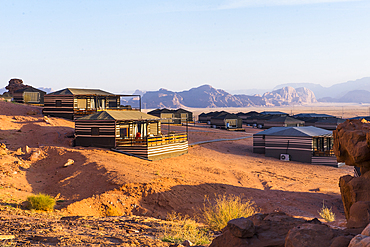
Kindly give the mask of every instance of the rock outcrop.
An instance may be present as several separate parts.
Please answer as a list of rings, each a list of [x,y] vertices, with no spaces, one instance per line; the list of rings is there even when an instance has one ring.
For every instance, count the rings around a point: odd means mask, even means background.
[[[10,94],[13,95],[13,93],[17,90],[22,89],[30,86],[23,84],[23,81],[21,79],[17,79],[15,78],[10,80],[8,85],[4,88],[7,89]]]
[[[240,218],[229,221],[222,234],[213,240],[209,247],[217,247],[270,246],[279,246],[294,247],[299,246],[303,247],[307,246],[320,246],[343,247],[347,246],[351,240],[359,231],[352,232],[348,230],[333,229],[316,219],[309,221],[302,219],[292,217],[282,212],[275,212],[267,214],[257,214],[247,218]]]
[[[343,162],[347,165],[359,167],[361,175],[360,177],[355,177],[347,175],[340,178],[339,183],[345,213],[347,220],[347,227],[352,228],[358,228],[365,227],[370,221],[370,140],[370,124],[365,120],[347,120],[347,121],[339,125],[333,133],[334,141],[334,152],[337,157],[338,161]]]

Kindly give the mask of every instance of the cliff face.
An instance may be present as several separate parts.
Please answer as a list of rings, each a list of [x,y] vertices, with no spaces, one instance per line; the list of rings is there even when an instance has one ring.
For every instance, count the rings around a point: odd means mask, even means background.
[[[199,87],[191,89],[187,91],[177,92],[173,92],[165,89],[161,89],[157,91],[146,92],[143,96],[142,100],[146,105],[147,108],[159,108],[163,107],[170,108],[186,107],[203,108],[226,107],[237,107],[260,106],[277,106],[293,104],[304,104],[316,102],[316,99],[312,91],[306,88],[301,88],[295,89],[291,87],[285,87],[272,92],[268,92],[261,96],[257,95],[252,96],[246,95],[233,95],[221,89],[216,89],[207,84]]]

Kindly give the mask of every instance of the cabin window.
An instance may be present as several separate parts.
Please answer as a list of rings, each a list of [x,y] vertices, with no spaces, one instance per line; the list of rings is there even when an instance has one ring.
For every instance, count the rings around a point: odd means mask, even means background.
[[[56,107],[62,107],[62,101],[60,100],[56,100]]]
[[[38,92],[25,92],[24,95],[24,102],[39,102],[40,100],[40,93]]]
[[[80,109],[84,109],[82,110],[86,109],[87,105],[87,103],[86,99],[77,99],[77,108]]]
[[[313,139],[313,146],[314,156],[330,156],[334,155],[333,148],[333,138],[331,137],[316,137],[314,138]]]
[[[94,136],[99,136],[99,127],[92,127],[91,130],[91,135]]]

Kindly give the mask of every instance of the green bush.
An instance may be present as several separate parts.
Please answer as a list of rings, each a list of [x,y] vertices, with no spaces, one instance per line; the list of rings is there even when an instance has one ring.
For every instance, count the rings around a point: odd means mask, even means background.
[[[40,193],[37,195],[28,196],[27,201],[29,204],[29,208],[32,209],[46,211],[51,211],[53,210],[56,203],[55,199],[54,198],[50,196],[45,194]]]
[[[203,209],[203,216],[210,229],[218,231],[226,227],[228,221],[238,218],[243,217],[248,217],[255,214],[259,212],[258,208],[255,206],[255,202],[249,199],[244,202],[243,201],[241,196],[229,195],[230,196],[222,195],[217,195],[214,203],[210,202],[209,198],[205,197],[205,203]]]
[[[324,205],[324,203],[323,201],[323,206],[319,212],[318,210],[319,215],[328,222],[332,222],[335,221],[335,215],[332,211],[332,208],[329,208]]]
[[[196,221],[192,219],[187,216],[183,217],[179,214],[173,213],[167,216],[167,220],[171,222],[164,225],[162,241],[167,242],[175,243],[179,244],[186,240],[188,240],[196,245],[204,245],[210,243],[210,238],[207,230],[200,226]]]

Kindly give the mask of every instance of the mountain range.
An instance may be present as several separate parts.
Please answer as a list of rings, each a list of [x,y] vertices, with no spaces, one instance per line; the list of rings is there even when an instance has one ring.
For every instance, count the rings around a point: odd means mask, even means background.
[[[308,104],[317,102],[315,97],[312,91],[303,87],[295,89],[288,86],[271,92],[267,92],[262,95],[255,95],[251,96],[242,94],[238,95],[233,95],[221,89],[216,89],[209,85],[202,85],[202,86],[185,91],[177,92],[170,91],[163,88],[157,91],[149,91],[143,94],[142,101],[144,108],[174,108],[183,107],[204,108],[227,107],[237,107],[260,106],[277,106],[293,104]]]
[[[349,81],[342,83],[335,84],[329,87],[324,87],[319,84],[309,83],[293,83],[283,84],[277,85],[274,89],[290,86],[294,88],[300,87],[304,87],[311,90],[315,95],[318,101],[327,102],[347,102],[366,103],[370,103],[370,98],[365,96],[370,94],[370,77],[365,77],[353,81]]]

